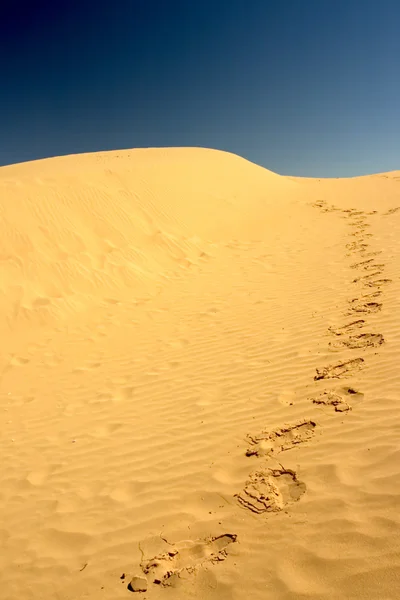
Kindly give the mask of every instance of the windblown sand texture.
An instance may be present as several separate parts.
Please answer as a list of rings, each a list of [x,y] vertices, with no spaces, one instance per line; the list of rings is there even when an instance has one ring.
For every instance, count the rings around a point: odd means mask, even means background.
[[[1,416],[0,547],[0,600],[118,600],[137,596],[144,599],[277,600],[399,599],[400,595],[400,312],[400,172],[341,180],[282,177],[228,153],[191,148],[134,150],[62,157],[0,168],[0,412]]]

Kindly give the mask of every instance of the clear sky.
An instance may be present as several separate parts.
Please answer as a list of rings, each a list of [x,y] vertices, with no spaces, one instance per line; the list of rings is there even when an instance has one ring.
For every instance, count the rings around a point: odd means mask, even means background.
[[[347,176],[400,169],[400,0],[107,0],[0,0],[0,165],[65,154],[137,147],[172,146],[202,146],[231,151],[278,173],[309,176]]]

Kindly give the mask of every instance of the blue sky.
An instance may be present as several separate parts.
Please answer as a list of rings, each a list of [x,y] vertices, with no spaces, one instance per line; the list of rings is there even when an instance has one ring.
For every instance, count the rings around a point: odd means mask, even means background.
[[[136,147],[167,146],[202,146],[231,151],[280,174],[311,176],[348,176],[400,169],[400,2],[396,0],[244,0],[86,0],[42,0],[32,1],[4,0],[0,3],[0,48],[2,57],[0,87],[0,165],[64,154]]]

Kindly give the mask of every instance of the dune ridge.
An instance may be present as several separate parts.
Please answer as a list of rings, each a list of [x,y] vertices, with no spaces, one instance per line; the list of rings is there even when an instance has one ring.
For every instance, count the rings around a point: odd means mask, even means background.
[[[280,176],[229,153],[193,147],[105,152],[56,158],[0,168],[0,332],[3,339],[0,368],[1,450],[3,465],[0,493],[0,598],[129,598],[133,592],[144,598],[243,598],[243,593],[257,599],[397,598],[400,553],[398,413],[400,172],[345,179],[311,179]]]
[[[272,204],[280,199],[287,200],[287,191],[297,185],[244,160],[226,153],[192,149],[172,149],[168,152],[155,149],[90,154],[42,160],[1,168],[0,184],[3,195],[1,241],[2,285],[1,314],[14,324],[20,320],[39,321],[52,315],[57,321],[65,311],[79,312],[97,301],[101,295],[106,298],[114,293],[125,298],[131,296],[132,288],[157,290],[165,279],[187,268],[195,268],[206,260],[213,246],[243,236],[261,238],[269,219],[273,219]],[[260,218],[266,205],[270,207],[268,214]],[[232,168],[237,175],[232,179]]]

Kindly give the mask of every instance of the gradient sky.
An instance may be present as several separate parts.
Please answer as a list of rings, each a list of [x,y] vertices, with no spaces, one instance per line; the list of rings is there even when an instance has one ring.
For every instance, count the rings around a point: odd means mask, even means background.
[[[400,2],[396,0],[113,0],[28,0],[0,0],[1,77],[0,82],[0,165],[64,154],[137,147],[170,146],[202,146],[230,151],[281,174],[312,176],[348,176],[400,169]]]

